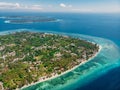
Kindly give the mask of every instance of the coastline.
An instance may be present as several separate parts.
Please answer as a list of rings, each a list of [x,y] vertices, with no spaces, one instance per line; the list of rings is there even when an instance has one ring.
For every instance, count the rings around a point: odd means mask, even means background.
[[[98,44],[97,44],[99,48],[98,51],[99,52],[94,53],[90,58],[83,61],[79,64],[75,66],[70,69],[65,71],[60,74],[52,75],[51,77],[42,79],[43,80],[39,79],[37,82],[33,82],[29,84],[25,85],[24,86],[20,88],[16,88],[15,90],[21,90],[25,88],[30,87],[30,86],[38,84],[46,81],[54,79],[63,75],[72,71],[73,70],[74,70],[80,66],[88,62],[94,58],[98,55],[102,48],[102,46]],[[5,33],[2,33],[2,35],[5,35],[11,33],[6,31]],[[89,42],[95,44],[95,42],[90,41],[86,40]],[[17,31],[12,31],[12,33],[16,32]],[[52,34],[50,33],[44,33],[47,34]],[[18,31],[18,32],[22,32],[20,31],[22,30]],[[24,31],[24,30],[23,29],[23,31]],[[63,36],[64,36],[64,35],[63,34]]]
[[[58,74],[53,76],[49,78],[44,78],[46,79],[39,80],[36,82],[26,85],[22,86],[24,87],[18,88],[15,90],[20,90],[26,88],[30,86],[35,85],[39,83],[43,82],[56,78],[65,74],[73,70],[74,70],[80,66],[88,62],[97,56],[100,52],[102,48],[102,46],[101,45],[97,45],[99,46],[99,49],[97,53],[96,53],[91,57],[87,60],[86,60],[78,65],[77,65],[70,69],[58,75]],[[93,42],[92,41],[92,43],[93,43]]]
[[[119,75],[120,77],[119,69],[120,71],[120,44],[119,39],[120,41],[119,34],[120,29],[116,27],[119,26],[119,20],[118,18],[120,17],[119,13],[113,13],[115,14],[109,13],[61,13],[52,13],[48,12],[44,13],[44,9],[43,12],[39,13],[29,13],[25,12],[21,13],[21,12],[16,13],[6,12],[1,11],[1,30],[0,32],[3,32],[7,31],[6,34],[8,33],[17,32],[17,30],[22,31],[38,32],[45,32],[55,34],[64,35],[69,36],[75,38],[79,38],[83,40],[86,40],[90,42],[97,43],[97,44],[102,46],[102,49],[99,53],[97,51],[93,54],[87,59],[84,60],[85,64],[81,65],[75,69],[65,74],[53,79],[45,81],[42,82],[34,85],[28,86],[29,87],[22,89],[25,90],[33,90],[31,89],[39,90],[43,89],[48,90],[61,90],[88,89],[94,90],[99,89],[101,90],[106,89],[113,90],[117,88],[120,90],[119,87],[120,83]],[[7,24],[3,22],[5,20],[5,16],[10,16],[14,14],[22,16],[26,15],[28,16],[32,16],[30,15],[37,16],[46,16],[50,17],[59,18],[62,20],[59,22],[49,23],[45,23],[35,24],[33,23],[29,25],[28,24],[24,25],[20,25],[14,24],[16,25],[11,24]],[[15,89],[19,88],[19,90],[25,85],[31,84],[33,81],[30,83],[23,84],[23,81],[21,87],[16,87]],[[66,71],[72,69],[73,68],[82,63],[78,63],[72,67],[66,70]],[[86,62],[91,56],[93,59]],[[72,4],[73,3],[69,3],[61,2],[62,3],[68,4]],[[40,79],[38,78],[34,83],[38,81]],[[49,78],[53,77],[48,74]],[[95,55],[97,53],[96,57],[92,57]],[[20,74],[24,77],[23,73]],[[26,82],[29,78],[25,80]],[[64,71],[62,71],[61,75]],[[8,73],[8,77],[10,76]],[[98,49],[96,49],[99,50],[99,46]],[[16,81],[19,82],[19,81],[20,80]],[[62,8],[65,9],[67,8]],[[54,69],[53,72],[54,74]],[[13,79],[15,78],[10,78]]]

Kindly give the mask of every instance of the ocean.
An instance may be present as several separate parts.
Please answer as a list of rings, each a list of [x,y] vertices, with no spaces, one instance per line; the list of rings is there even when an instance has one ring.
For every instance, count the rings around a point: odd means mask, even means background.
[[[4,32],[5,31],[10,32],[14,30],[29,30],[36,31],[51,32],[59,34],[65,34],[85,39],[96,42],[97,43],[103,46],[103,49],[98,56],[89,62],[84,65],[83,65],[71,72],[53,80],[52,80],[45,82],[23,89],[24,90],[74,90],[120,90],[120,77],[119,79],[120,73],[120,14],[100,14],[78,13],[22,13],[12,13],[8,12],[10,13],[0,13],[0,32]],[[43,17],[48,17],[57,19],[56,21],[50,22],[45,22],[33,23],[35,22],[29,23],[21,23],[17,24],[13,23],[5,23],[5,21],[10,19],[11,18],[5,18],[11,16],[22,16],[20,17],[26,16],[30,16],[34,17],[38,16]]]

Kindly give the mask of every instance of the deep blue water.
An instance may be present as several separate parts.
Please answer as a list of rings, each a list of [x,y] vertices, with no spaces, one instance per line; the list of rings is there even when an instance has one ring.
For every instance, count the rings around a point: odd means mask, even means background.
[[[30,29],[48,31],[53,31],[69,33],[76,33],[88,35],[100,37],[109,39],[116,43],[120,48],[120,14],[87,14],[69,13],[0,13],[0,17],[5,16],[17,15],[26,16],[43,16],[50,17],[58,19],[60,19],[60,21],[56,22],[46,22],[27,24],[19,24],[5,23],[3,22],[7,19],[1,18],[0,19],[0,31],[8,31],[16,29]],[[88,84],[81,87],[78,87],[74,89],[77,90],[120,90],[120,67],[118,67],[111,70],[105,74],[90,82]]]
[[[115,68],[111,70],[107,73],[105,75],[101,76],[95,80],[84,86],[80,88],[76,88],[76,89],[85,90],[120,90],[120,78],[119,80],[120,74],[120,67],[116,67],[118,68]]]

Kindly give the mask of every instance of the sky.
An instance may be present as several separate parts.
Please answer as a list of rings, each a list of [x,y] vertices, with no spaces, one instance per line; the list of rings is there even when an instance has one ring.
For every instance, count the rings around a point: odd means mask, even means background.
[[[0,0],[0,11],[4,11],[5,12],[10,11],[17,12],[22,11],[39,12],[83,12],[100,13],[120,13],[120,0]]]

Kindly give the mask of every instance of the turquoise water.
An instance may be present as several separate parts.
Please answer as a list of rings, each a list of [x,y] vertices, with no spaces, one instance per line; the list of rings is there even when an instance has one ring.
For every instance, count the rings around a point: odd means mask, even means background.
[[[69,90],[67,89],[74,90],[120,90],[120,40],[120,14],[90,14],[70,13],[9,13],[1,13],[0,11],[0,30],[1,34],[8,32],[11,32],[15,30],[19,31],[24,30],[40,31],[52,33],[62,34],[66,34],[74,37],[78,37],[84,39],[100,44],[103,47],[101,51],[98,55],[98,56],[91,60],[87,63],[72,71],[55,79],[48,81],[29,87],[23,90]],[[4,17],[9,16],[14,16],[12,15],[19,16],[34,16],[32,17],[39,16],[49,17],[53,18],[58,19],[60,20],[56,22],[51,22],[37,23],[25,24],[27,23],[22,24],[4,23],[4,21],[9,20]]]
[[[85,64],[66,74],[54,79],[37,84],[24,89],[22,90],[70,90],[68,89],[73,90],[79,86],[79,88],[86,84],[95,79],[101,75],[105,74],[107,72],[111,69],[116,67],[120,65],[120,52],[119,47],[116,46],[112,41],[102,38],[89,36],[85,35],[77,34],[72,34],[62,33],[52,32],[50,33],[55,33],[65,35],[69,35],[73,37],[81,38],[89,41],[94,42],[102,46],[102,48],[100,52],[96,57]],[[114,53],[114,57],[113,55]]]

